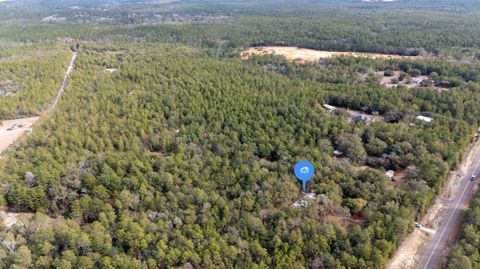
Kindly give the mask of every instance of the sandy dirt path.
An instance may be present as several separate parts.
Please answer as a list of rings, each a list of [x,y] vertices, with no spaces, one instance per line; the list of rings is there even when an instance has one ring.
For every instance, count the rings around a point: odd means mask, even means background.
[[[448,211],[461,193],[465,186],[464,182],[465,178],[469,176],[468,172],[475,166],[480,155],[480,139],[471,146],[457,171],[451,172],[450,176],[441,192],[437,198],[434,204],[427,212],[420,223],[425,226],[423,229],[415,229],[415,231],[406,237],[394,255],[389,261],[386,268],[389,269],[409,269],[416,268],[427,246],[435,235],[440,222],[445,220]]]

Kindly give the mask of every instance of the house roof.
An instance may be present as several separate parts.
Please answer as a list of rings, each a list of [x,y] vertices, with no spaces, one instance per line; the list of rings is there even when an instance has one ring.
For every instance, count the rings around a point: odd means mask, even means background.
[[[364,114],[358,114],[352,117],[352,119],[356,121],[368,121],[372,120],[372,117]]]
[[[324,104],[323,107],[329,110],[335,110],[335,107],[327,104]]]
[[[339,156],[343,154],[344,153],[338,150],[334,150],[333,153],[334,155],[338,155]]]
[[[384,174],[390,178],[393,178],[395,174],[395,171],[391,170],[389,170]]]
[[[433,121],[433,118],[419,115],[419,116],[416,117],[417,120],[419,120],[429,123]]]

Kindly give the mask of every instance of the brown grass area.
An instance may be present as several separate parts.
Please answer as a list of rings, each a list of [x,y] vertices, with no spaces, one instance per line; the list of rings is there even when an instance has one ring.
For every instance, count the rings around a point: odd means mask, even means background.
[[[352,52],[326,51],[322,51],[293,47],[271,46],[266,46],[264,47],[252,47],[245,50],[240,54],[241,59],[246,60],[252,55],[279,55],[284,57],[290,61],[297,61],[301,63],[306,63],[318,61],[318,60],[328,58],[344,56],[355,57],[363,57],[375,59],[418,59],[421,57],[411,56],[405,56],[389,54],[368,53]]]

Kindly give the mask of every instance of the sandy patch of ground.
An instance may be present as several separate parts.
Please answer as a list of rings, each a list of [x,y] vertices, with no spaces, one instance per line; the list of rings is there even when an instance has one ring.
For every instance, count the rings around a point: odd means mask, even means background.
[[[428,242],[428,239],[433,236],[432,232],[434,233],[437,226],[449,204],[450,199],[458,195],[462,188],[461,180],[463,176],[467,174],[469,167],[472,167],[476,157],[480,152],[480,140],[474,143],[467,153],[464,159],[456,171],[451,172],[449,177],[444,187],[432,206],[427,212],[420,223],[424,226],[422,231],[415,229],[415,231],[406,237],[394,255],[389,261],[386,268],[389,269],[413,269],[417,264],[424,249]]]
[[[404,181],[405,173],[406,175],[406,170],[404,169],[397,169],[395,172],[395,174],[392,181],[394,186],[398,186],[403,185]]]
[[[9,228],[16,224],[20,225],[24,224],[31,219],[34,215],[33,213],[18,213],[8,212],[1,210],[0,213],[0,220],[1,220],[4,227],[8,229]]]
[[[326,51],[321,51],[308,49],[304,49],[296,47],[268,46],[263,47],[252,47],[245,50],[240,54],[241,59],[246,60],[252,55],[279,55],[284,57],[290,61],[298,61],[302,63],[306,63],[318,61],[318,60],[328,58],[344,56],[355,57],[363,57],[377,59],[418,59],[421,57],[411,56],[406,56],[387,54],[368,53],[350,52]]]
[[[427,233],[432,235],[436,233],[436,230],[428,228],[422,227],[419,229]]]
[[[396,268],[401,269],[414,268],[420,257],[417,250],[426,246],[429,234],[418,229],[417,229],[405,239],[396,253],[392,258],[387,265],[386,269],[391,269]]]
[[[27,117],[29,118],[24,118],[13,120],[6,120],[1,122],[0,131],[0,154],[5,150],[13,143],[22,135],[26,132],[31,130],[32,125],[40,118],[38,117]]]

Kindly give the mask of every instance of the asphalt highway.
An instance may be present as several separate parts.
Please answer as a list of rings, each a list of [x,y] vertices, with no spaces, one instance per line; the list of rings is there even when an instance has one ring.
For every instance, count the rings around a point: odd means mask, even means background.
[[[448,209],[436,228],[436,231],[432,239],[428,244],[426,249],[420,259],[417,268],[420,269],[437,269],[440,265],[440,259],[448,241],[453,233],[460,227],[461,227],[463,212],[472,197],[475,188],[474,187],[479,179],[476,178],[480,175],[480,153],[476,158],[476,162],[474,162],[474,166],[469,169],[467,174],[461,179],[461,183],[463,186],[457,194],[453,194],[455,195],[454,199],[450,200]],[[471,181],[472,174],[476,176],[475,180]]]

